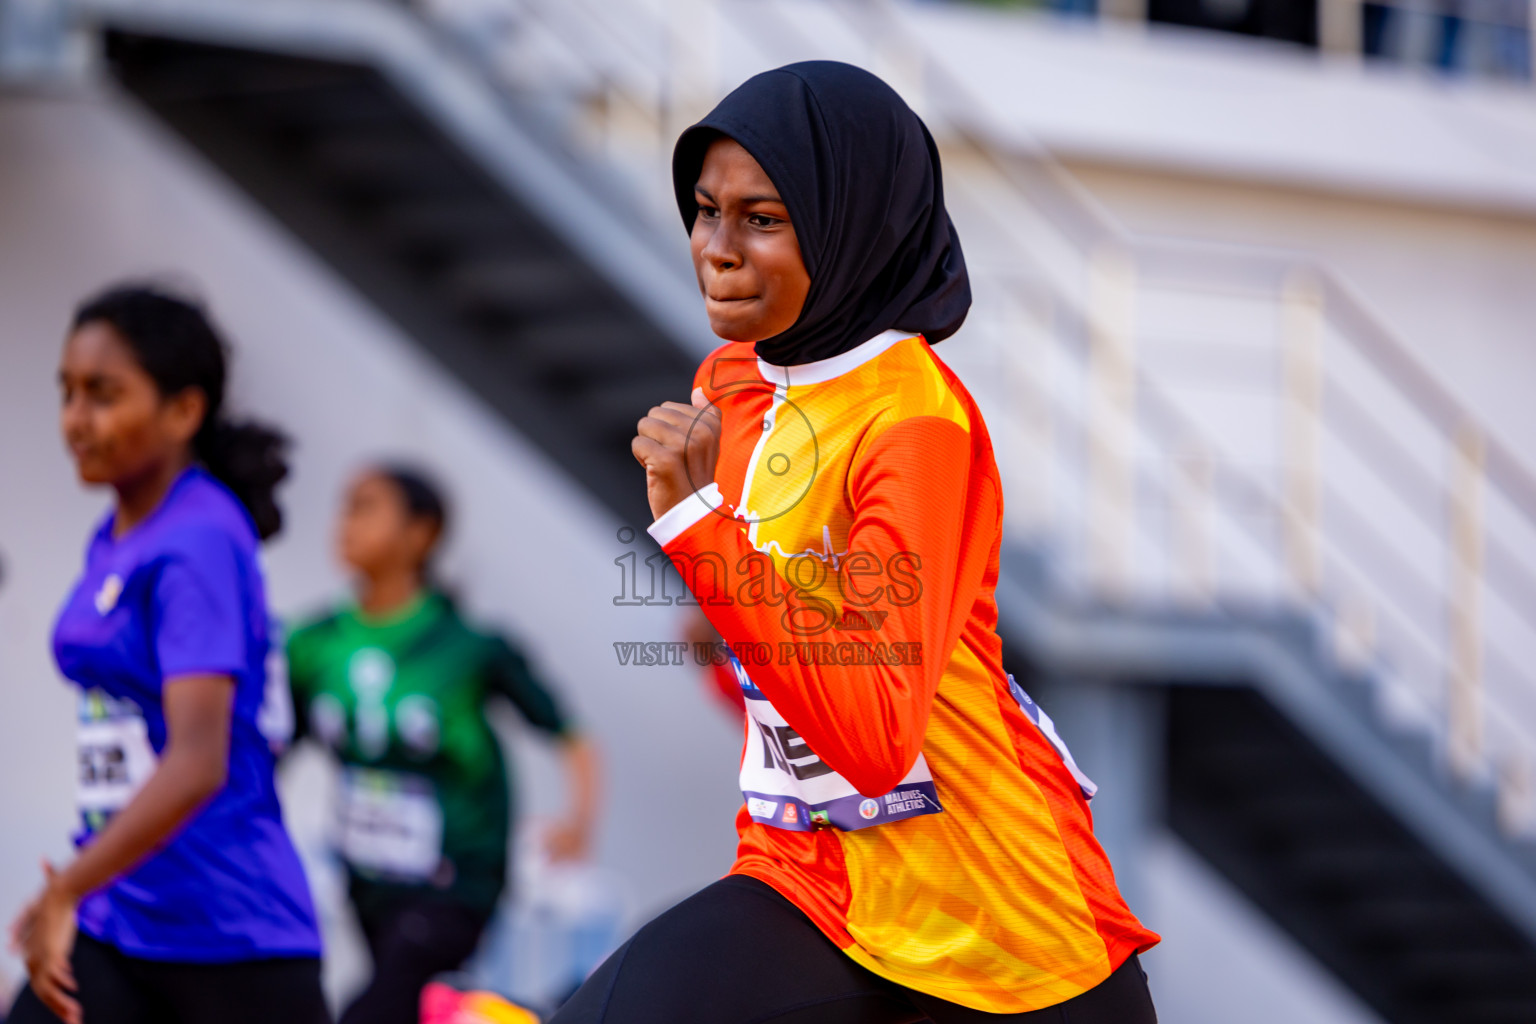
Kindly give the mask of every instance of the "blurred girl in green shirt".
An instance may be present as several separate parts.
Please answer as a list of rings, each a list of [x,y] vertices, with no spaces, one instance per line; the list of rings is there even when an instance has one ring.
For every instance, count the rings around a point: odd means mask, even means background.
[[[450,600],[427,585],[427,567],[446,526],[446,507],[439,490],[420,473],[403,467],[379,466],[364,471],[350,486],[338,533],[339,556],[355,575],[355,601],[292,632],[287,648],[297,737],[308,736],[332,750],[342,769],[337,841],[349,875],[349,891],[374,960],[374,978],[341,1017],[341,1024],[414,1023],[422,986],[435,974],[457,968],[473,952],[505,886],[513,802],[506,764],[485,713],[492,697],[508,698],[530,724],[555,738],[561,748],[573,798],[571,815],[549,835],[552,859],[581,858],[588,848],[599,797],[594,753],[516,648],[501,637],[476,630],[462,620]]]

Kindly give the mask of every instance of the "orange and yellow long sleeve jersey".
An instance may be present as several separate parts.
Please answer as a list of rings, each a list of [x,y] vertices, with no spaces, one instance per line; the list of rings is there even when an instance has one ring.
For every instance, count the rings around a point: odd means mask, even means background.
[[[650,527],[735,655],[748,710],[736,872],[760,878],[791,900],[855,961],[891,981],[982,1011],[1016,1014],[1064,1002],[1101,982],[1130,955],[1159,941],[1126,907],[1094,835],[1086,797],[1092,787],[1057,743],[1049,723],[1002,669],[995,597],[1003,500],[989,436],[970,395],[921,337],[889,332],[832,359],[790,368],[761,363],[748,343],[725,344],[705,361],[694,381],[723,413],[716,478]]]

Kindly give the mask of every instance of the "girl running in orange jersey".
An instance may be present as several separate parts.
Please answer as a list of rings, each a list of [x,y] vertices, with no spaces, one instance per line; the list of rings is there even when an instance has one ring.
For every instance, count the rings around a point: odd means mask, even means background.
[[[848,65],[811,61],[751,78],[680,139],[674,154],[674,183],[712,328],[727,340],[698,370],[691,404],[669,402],[650,410],[633,443],[656,522],[650,527],[733,652],[747,712],[737,859],[728,876],[658,917],[606,962],[557,1016],[555,1022],[767,1022],[1070,1021],[1076,1024],[1146,1024],[1156,1017],[1137,955],[1159,941],[1124,905],[1086,805],[1093,791],[1042,713],[1003,669],[994,595],[1002,524],[1002,492],[986,427],[969,394],[930,346],[957,331],[971,302],[962,253],[943,203],[938,151],[918,117],[879,79]]]

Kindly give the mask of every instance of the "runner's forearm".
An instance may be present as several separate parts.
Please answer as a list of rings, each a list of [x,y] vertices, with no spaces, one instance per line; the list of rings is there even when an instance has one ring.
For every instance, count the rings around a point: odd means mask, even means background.
[[[564,744],[562,750],[571,808],[570,817],[585,833],[590,833],[596,821],[601,799],[601,785],[599,760],[596,749],[585,737],[578,735],[567,740]]]
[[[112,819],[102,831],[59,876],[58,883],[76,897],[82,897],[106,885],[129,870],[168,841],[175,833],[223,784],[222,770],[217,778],[203,765],[188,762],[190,758],[178,758],[169,747],[158,768],[128,805]]]
[[[234,686],[227,676],[176,679],[166,684],[167,743],[154,772],[129,802],[58,876],[55,884],[77,899],[120,877],[167,842],[206,801],[223,787],[227,774],[230,708]]]
[[[750,543],[745,525],[717,514],[705,515],[664,547],[689,585],[702,584],[701,609],[729,645],[756,644],[768,654],[747,666],[752,679],[815,754],[868,797],[886,793],[911,769],[921,748],[934,693],[975,598],[979,578],[956,582],[969,439],[948,420],[910,420],[885,432],[849,479],[856,513],[839,566],[807,559],[814,572],[787,579]],[[800,649],[813,645],[848,654],[860,669],[800,656]],[[718,572],[697,572],[701,560]]]

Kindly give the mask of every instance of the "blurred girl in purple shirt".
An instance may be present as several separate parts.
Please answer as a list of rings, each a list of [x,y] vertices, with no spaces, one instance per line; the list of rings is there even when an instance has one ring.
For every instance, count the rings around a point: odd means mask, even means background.
[[[26,960],[29,978],[8,1019],[11,1024],[148,1024],[152,1022],[322,1022],[328,1019],[320,988],[320,943],[306,880],[284,827],[273,781],[273,757],[255,722],[264,693],[269,619],[257,549],[282,526],[273,488],[286,474],[283,437],[257,424],[234,424],[223,415],[227,363],[222,342],[199,306],[152,288],[124,286],[89,299],[76,313],[59,368],[62,431],[82,482],[113,487],[116,504],[88,541],[83,571],[58,618],[53,647],[61,672],[80,689],[77,856],[64,867],[45,866],[44,888],[12,926],[12,943]]]

